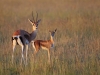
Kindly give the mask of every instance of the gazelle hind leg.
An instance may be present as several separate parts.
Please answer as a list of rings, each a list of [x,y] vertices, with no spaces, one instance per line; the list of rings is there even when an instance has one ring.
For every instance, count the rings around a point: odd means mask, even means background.
[[[22,37],[20,35],[17,41],[19,45],[20,45],[22,49],[21,56],[22,56],[21,61],[21,65],[23,60],[25,65],[24,55],[25,49],[25,45]]]
[[[14,57],[14,53],[16,44],[16,40],[12,40],[13,42],[13,47],[12,58],[12,65],[13,63]]]
[[[14,56],[15,46],[17,45],[13,45],[13,49],[12,56],[12,63],[13,65]]]

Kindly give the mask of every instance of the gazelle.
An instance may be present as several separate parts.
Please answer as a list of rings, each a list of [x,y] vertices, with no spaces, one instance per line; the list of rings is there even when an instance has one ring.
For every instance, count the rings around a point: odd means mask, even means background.
[[[28,47],[31,41],[34,40],[37,34],[37,31],[38,25],[41,20],[39,19],[38,21],[38,12],[37,14],[36,21],[34,20],[33,11],[32,13],[33,21],[29,19],[28,20],[31,24],[33,29],[31,33],[28,32],[24,30],[19,29],[21,30],[17,30],[13,33],[12,37],[13,49],[12,58],[12,62],[13,64],[14,55],[15,47],[16,45],[20,45],[22,49],[22,54],[21,52],[22,56],[21,54],[22,57],[21,60],[21,64],[23,59],[24,63],[25,63],[24,56],[24,51],[26,48],[26,65],[27,63],[27,55]]]
[[[36,55],[36,54],[40,49],[41,48],[48,51],[48,61],[50,64],[50,48],[54,47],[54,42],[53,38],[57,29],[53,30],[55,31],[49,31],[50,33],[50,39],[48,40],[38,40],[32,41],[32,45],[35,50],[34,55]]]

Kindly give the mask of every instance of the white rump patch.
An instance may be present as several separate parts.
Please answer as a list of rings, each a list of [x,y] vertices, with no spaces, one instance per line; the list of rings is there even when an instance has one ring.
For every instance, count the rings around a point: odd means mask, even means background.
[[[16,44],[16,40],[14,39],[15,37],[18,38],[17,41],[19,45],[19,36],[21,35],[16,35],[18,36],[13,36],[13,40],[14,38],[13,43],[14,47]]]

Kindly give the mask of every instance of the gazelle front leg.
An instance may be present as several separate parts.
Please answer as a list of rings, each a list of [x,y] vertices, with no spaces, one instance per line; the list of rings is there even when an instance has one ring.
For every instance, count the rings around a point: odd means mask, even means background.
[[[26,48],[26,66],[27,64],[27,56],[28,52],[27,54],[28,50],[28,46],[29,46],[27,43]]]
[[[33,57],[35,63],[36,60],[36,55],[38,51],[37,52],[36,48],[34,48],[35,50],[34,49],[34,54]]]
[[[48,49],[48,61],[50,64],[50,49]]]
[[[25,45],[20,46],[22,47],[22,51],[21,55],[22,53],[21,63],[20,63],[21,65],[23,60],[25,65],[24,55],[25,49]]]
[[[34,49],[33,59],[34,57],[34,60],[37,53],[37,49],[39,49],[35,46],[34,41],[32,41],[32,45]]]

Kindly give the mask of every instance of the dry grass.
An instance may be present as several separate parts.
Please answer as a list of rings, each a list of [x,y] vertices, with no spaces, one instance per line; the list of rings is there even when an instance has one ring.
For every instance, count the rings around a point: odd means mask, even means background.
[[[99,75],[100,73],[100,24],[100,1],[98,0],[71,0],[22,0],[1,0],[0,3],[0,75],[49,75]],[[27,19],[30,18],[31,20],[31,13],[33,9],[34,13],[35,16],[37,11],[39,15],[39,16],[42,20],[40,24],[38,29],[38,33],[36,39],[48,39],[49,37],[48,30],[53,30],[56,28],[58,29],[56,34],[54,38],[55,42],[55,47],[51,51],[51,64],[48,64],[47,59],[47,52],[42,50],[38,52],[35,63],[34,62],[33,58],[32,57],[33,49],[30,45],[28,57],[28,65],[25,67],[24,65],[20,65],[21,51],[21,47],[17,46],[15,54],[16,57],[14,61],[16,63],[12,64],[11,62],[12,46],[11,37],[13,32],[18,29],[24,29],[30,32],[31,32],[32,29],[30,24]]]

